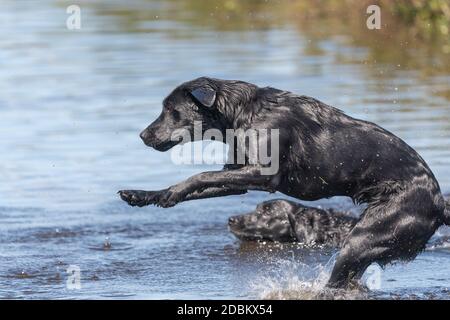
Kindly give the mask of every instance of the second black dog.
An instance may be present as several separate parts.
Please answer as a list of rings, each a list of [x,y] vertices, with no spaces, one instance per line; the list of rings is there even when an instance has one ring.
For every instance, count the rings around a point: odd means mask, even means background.
[[[229,226],[230,230],[238,239],[247,241],[264,240],[282,242],[296,242],[308,247],[340,247],[347,236],[359,219],[347,213],[337,211],[330,209],[325,210],[306,206],[287,200],[277,199],[279,200],[270,200],[259,204],[254,211],[246,214],[234,216],[229,218]]]

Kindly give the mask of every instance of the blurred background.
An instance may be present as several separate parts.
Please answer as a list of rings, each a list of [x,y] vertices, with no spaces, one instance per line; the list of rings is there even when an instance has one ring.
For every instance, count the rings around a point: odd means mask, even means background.
[[[172,209],[126,207],[115,194],[118,189],[160,189],[201,171],[220,168],[216,166],[177,166],[170,162],[170,153],[159,153],[144,146],[137,134],[160,114],[162,99],[179,83],[201,76],[243,80],[312,96],[341,109],[352,116],[375,122],[401,137],[423,156],[439,180],[443,192],[450,193],[450,3],[445,0],[362,0],[279,0],[170,1],[118,0],[60,1],[3,0],[0,6],[0,261],[0,298],[194,298],[303,297],[296,290],[312,283],[325,268],[333,252],[305,250],[301,248],[239,243],[228,233],[226,223],[230,215],[252,210],[257,203],[270,198],[266,194],[254,192],[247,195],[184,203]],[[450,258],[446,237],[449,231],[440,229],[436,238],[441,245],[420,255],[413,263],[388,267],[383,273],[382,286],[375,297],[449,298]],[[381,6],[381,30],[368,30],[366,7],[372,3]],[[81,29],[71,31],[66,27],[67,7],[74,4],[81,8]],[[82,288],[74,291],[67,287],[67,268],[71,265],[80,266]],[[358,211],[346,199],[334,198],[311,204]]]

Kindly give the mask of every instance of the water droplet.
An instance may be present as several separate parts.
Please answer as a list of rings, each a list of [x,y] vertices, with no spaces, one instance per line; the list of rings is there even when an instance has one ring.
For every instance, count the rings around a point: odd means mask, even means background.
[[[103,245],[103,248],[106,250],[110,249],[112,246],[111,242],[110,241],[109,237],[107,237],[106,236],[105,241]]]

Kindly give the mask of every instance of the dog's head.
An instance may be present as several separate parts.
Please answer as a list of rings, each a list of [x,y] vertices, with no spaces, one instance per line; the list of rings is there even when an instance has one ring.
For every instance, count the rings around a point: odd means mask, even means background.
[[[284,242],[291,242],[296,240],[293,230],[288,218],[288,215],[295,211],[298,206],[298,204],[285,200],[270,200],[259,204],[253,212],[246,214],[235,216],[229,218],[229,227],[231,232],[238,238],[242,240],[264,240]]]
[[[158,118],[144,130],[139,135],[146,145],[150,146],[160,151],[166,151],[178,144],[186,141],[186,135],[189,135],[189,141],[197,140],[202,137],[203,132],[209,129],[220,129],[222,122],[221,115],[217,108],[217,97],[220,84],[218,80],[203,77],[182,84],[176,88],[164,99],[162,112]],[[201,124],[201,131],[198,135],[194,135],[194,123]]]

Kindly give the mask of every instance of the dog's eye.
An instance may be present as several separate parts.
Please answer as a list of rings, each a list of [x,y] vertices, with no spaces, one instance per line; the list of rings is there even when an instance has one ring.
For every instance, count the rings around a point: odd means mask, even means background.
[[[175,108],[173,105],[168,105],[166,109],[165,110],[166,115],[173,118],[178,118],[179,120],[179,113]]]
[[[179,121],[180,119],[180,114],[177,110],[173,109],[171,113],[171,114],[175,121]]]

